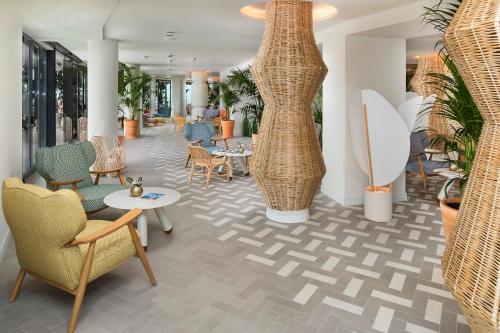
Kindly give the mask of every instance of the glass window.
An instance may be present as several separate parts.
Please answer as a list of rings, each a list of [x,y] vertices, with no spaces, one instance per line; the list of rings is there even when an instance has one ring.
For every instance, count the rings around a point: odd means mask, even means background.
[[[158,104],[158,108],[165,107],[171,107],[172,100],[171,97],[171,81],[169,80],[157,80],[157,88]]]
[[[186,81],[185,92],[186,90],[186,110],[188,113],[188,114],[192,113],[190,111],[192,103],[192,81]]]

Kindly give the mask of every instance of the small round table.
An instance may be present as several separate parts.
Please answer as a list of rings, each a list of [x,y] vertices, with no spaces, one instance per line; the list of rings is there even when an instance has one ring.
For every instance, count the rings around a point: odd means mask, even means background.
[[[222,156],[226,158],[228,163],[228,167],[229,177],[232,178],[233,176],[233,162],[236,161],[242,169],[244,175],[249,175],[249,170],[246,164],[246,158],[252,155],[252,150],[245,149],[243,153],[238,152],[237,150],[233,150],[215,151],[212,154],[216,156]],[[219,170],[220,172],[223,170]]]
[[[130,210],[136,208],[142,209],[144,210],[153,209],[160,222],[163,229],[166,233],[170,233],[172,231],[173,227],[166,214],[165,206],[175,203],[181,198],[181,194],[177,191],[164,188],[154,187],[144,187],[143,196],[149,193],[158,193],[165,194],[156,200],[144,199],[130,196],[130,190],[127,189],[115,192],[108,195],[104,198],[104,202],[107,206],[118,209]],[[147,220],[145,212],[138,216],[137,227],[140,233],[141,243],[146,251],[148,246],[147,239]]]

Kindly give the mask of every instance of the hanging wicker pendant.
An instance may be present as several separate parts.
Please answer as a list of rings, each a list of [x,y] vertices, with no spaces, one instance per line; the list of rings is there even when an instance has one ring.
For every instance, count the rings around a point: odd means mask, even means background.
[[[474,333],[500,332],[499,312],[500,302],[500,34],[498,18],[500,11],[500,0],[464,0],[454,18],[445,36],[445,45],[453,61],[458,68],[484,119],[484,124],[472,171],[457,218],[456,222],[442,260],[443,275],[447,285],[457,300]]]
[[[267,217],[280,222],[296,223],[306,220],[309,216],[308,210],[318,186],[326,171],[318,138],[316,132],[311,109],[312,101],[327,72],[314,38],[312,15],[312,2],[297,0],[269,0],[266,4],[266,26],[261,46],[256,59],[251,69],[252,75],[265,102],[265,109],[259,131],[259,140],[256,147],[252,167],[252,172],[262,192],[268,208]]]
[[[425,55],[418,58],[418,66],[414,76],[410,82],[411,87],[414,92],[426,98],[434,94],[441,98],[443,94],[440,91],[436,79],[429,76],[429,73],[444,74],[445,72],[445,67],[442,58],[437,54],[430,55]],[[430,112],[429,117],[429,127],[432,131],[428,132],[430,137],[434,137],[438,134],[445,135],[450,135],[452,130],[449,120],[439,114],[441,111],[440,105],[436,104]]]

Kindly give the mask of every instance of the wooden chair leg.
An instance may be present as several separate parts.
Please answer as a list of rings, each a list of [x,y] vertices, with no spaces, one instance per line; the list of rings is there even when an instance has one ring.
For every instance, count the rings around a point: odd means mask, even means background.
[[[121,175],[121,171],[117,171],[117,175],[119,179],[121,185],[124,185],[125,182],[122,173]]]
[[[26,273],[25,271],[21,269],[19,272],[19,273],[15,282],[15,284],[10,297],[9,300],[10,303],[12,303],[16,300],[20,290],[22,284],[25,277]]]
[[[426,192],[428,191],[427,184],[427,177],[425,171],[425,167],[424,169],[423,163],[420,157],[418,156],[417,155],[418,167],[419,165],[420,174],[422,178],[422,180],[425,193]]]
[[[95,177],[94,185],[98,185],[100,180],[101,175],[100,174],[96,174],[96,179]]]
[[[73,333],[75,330],[81,306],[84,296],[90,273],[96,242],[92,242],[89,246],[85,260],[83,266],[78,288],[77,291],[73,307],[70,321],[68,329],[68,333]]]
[[[188,184],[191,184],[192,182],[192,178],[194,174],[195,170],[195,165],[193,162],[192,165],[188,181]]]
[[[229,145],[228,144],[227,139],[222,139],[224,140],[224,144],[226,149],[229,149]]]
[[[140,241],[136,231],[135,230],[133,226],[129,222],[128,227],[131,234],[132,240],[137,253],[144,267],[152,285],[155,286],[157,285],[153,272]]]
[[[186,169],[188,165],[191,158],[191,156],[189,153],[185,164],[185,167]]]
[[[212,167],[208,167],[207,170],[208,168],[207,173],[207,179],[205,188],[208,189],[209,184],[211,177],[212,171]]]
[[[230,182],[231,180],[229,169],[229,167],[226,163],[224,166],[226,169],[226,174],[227,182]]]

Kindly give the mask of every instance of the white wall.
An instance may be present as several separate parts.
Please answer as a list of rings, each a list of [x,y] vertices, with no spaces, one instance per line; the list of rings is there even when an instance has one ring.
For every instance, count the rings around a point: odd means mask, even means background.
[[[234,136],[243,136],[243,114],[239,112],[234,112],[232,119],[235,120]],[[239,68],[244,69],[252,65],[254,59],[251,59],[220,72],[220,80],[225,81],[228,75],[230,75],[231,70]],[[236,110],[246,102],[243,98],[241,102],[236,105],[234,109]],[[222,102],[221,104],[221,108],[225,108]]]
[[[22,79],[22,27],[20,19],[3,4],[0,3],[0,44],[2,48],[0,59],[0,148],[1,155],[0,162],[0,179],[2,180],[8,177],[16,176],[21,177],[22,169],[22,132],[21,128],[22,122],[22,93],[21,89]],[[0,215],[0,261],[4,253],[9,236],[9,232],[2,212]]]
[[[184,114],[185,106],[185,100],[183,92],[184,88],[183,84],[185,84],[185,79],[182,77],[172,77],[171,82],[172,80],[172,117],[176,114]]]
[[[435,4],[433,0],[426,0],[408,5],[395,8],[342,23],[317,33],[316,38],[317,43],[322,45],[323,59],[329,70],[323,85],[323,151],[327,172],[322,182],[321,191],[339,203],[345,205],[354,205],[363,203],[362,190],[367,177],[361,173],[352,156],[348,126],[348,116],[352,87],[357,86],[378,90],[390,100],[393,104],[398,105],[398,95],[404,91],[405,87],[401,85],[405,78],[404,66],[405,62],[405,45],[402,38],[387,39],[374,37],[363,38],[355,35],[369,34],[372,30],[408,22],[414,22],[421,14],[424,6]],[[405,199],[404,190],[398,182],[395,198],[399,200]],[[397,30],[393,36],[398,35]]]

